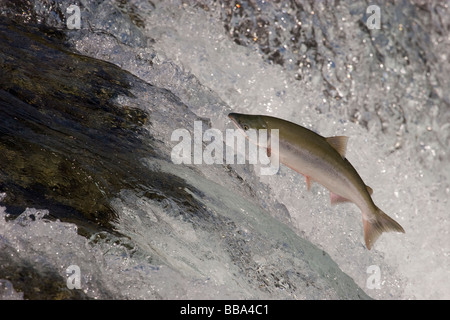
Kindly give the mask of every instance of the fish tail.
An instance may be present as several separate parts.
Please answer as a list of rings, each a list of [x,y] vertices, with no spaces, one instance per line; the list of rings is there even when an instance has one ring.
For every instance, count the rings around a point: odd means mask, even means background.
[[[393,231],[397,232],[406,233],[405,232],[401,225],[394,220],[377,207],[375,207],[375,211],[373,215],[372,214],[373,218],[369,220],[363,219],[364,230],[366,247],[370,250],[373,245],[381,234],[384,232],[388,232]]]

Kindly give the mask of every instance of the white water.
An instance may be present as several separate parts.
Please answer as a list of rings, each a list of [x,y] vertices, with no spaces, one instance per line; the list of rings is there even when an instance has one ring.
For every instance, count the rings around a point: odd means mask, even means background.
[[[379,206],[398,221],[406,229],[406,235],[384,234],[371,252],[364,248],[360,213],[354,205],[348,204],[333,207],[329,205],[328,192],[320,186],[314,186],[311,193],[307,193],[302,177],[283,166],[278,176],[264,176],[260,179],[269,185],[276,198],[288,208],[292,222],[298,233],[322,247],[362,288],[366,288],[367,269],[371,264],[380,266],[383,287],[379,290],[365,290],[374,298],[450,298],[450,265],[449,220],[447,207],[450,194],[449,148],[426,140],[430,130],[445,139],[449,134],[448,124],[435,127],[425,118],[414,126],[410,125],[404,137],[403,147],[391,153],[393,145],[397,138],[395,130],[383,135],[376,120],[369,121],[368,130],[347,121],[334,107],[337,103],[329,101],[320,94],[319,79],[314,76],[306,81],[292,81],[288,73],[280,67],[263,63],[258,53],[230,42],[223,33],[220,23],[215,23],[212,16],[200,10],[175,10],[170,6],[154,11],[155,19],[148,19],[147,32],[157,41],[156,51],[166,55],[168,60],[176,62],[184,71],[194,74],[200,82],[210,88],[236,112],[262,114],[269,114],[294,121],[319,132],[324,136],[337,135],[346,135],[350,137],[347,157],[358,170],[365,181],[375,190],[373,198]],[[211,119],[214,127],[223,128],[223,124],[215,110],[210,110],[207,104],[198,103],[196,112]],[[419,107],[426,98],[417,93],[417,97],[405,101]],[[383,75],[391,83],[396,66],[393,58],[393,64]],[[408,91],[419,90],[420,81],[415,80],[405,86]],[[318,114],[314,107],[328,104],[329,111],[324,114]],[[399,85],[389,90],[397,90],[399,95],[405,87]],[[163,20],[155,18],[172,14],[173,19]],[[437,107],[430,107],[430,115],[432,120]],[[408,116],[415,119],[414,108],[410,108]],[[364,53],[352,53],[360,59],[365,58]],[[363,67],[366,60],[360,69],[361,73],[370,72]],[[372,84],[352,82],[354,86]],[[362,98],[358,97],[349,103],[356,103]],[[416,144],[424,146],[419,151]],[[364,74],[356,77],[364,80]],[[448,118],[449,110],[443,110]]]
[[[353,33],[352,15],[343,16],[342,23],[353,46],[334,58],[335,69],[313,70],[301,81],[293,80],[292,74],[280,66],[266,63],[257,50],[236,45],[225,35],[217,13],[167,2],[157,4],[155,9],[146,3],[136,2],[146,25],[144,35],[156,41],[147,48],[127,47],[101,35],[85,37],[75,43],[79,52],[115,63],[151,84],[170,89],[197,115],[211,119],[212,127],[222,130],[232,127],[225,115],[230,111],[259,114],[268,114],[293,121],[327,136],[346,135],[350,137],[346,156],[374,192],[374,202],[404,227],[406,234],[383,234],[370,252],[364,247],[361,216],[356,206],[349,204],[330,207],[328,192],[317,184],[308,193],[302,177],[284,166],[276,176],[257,176],[258,168],[252,172],[239,165],[232,166],[249,184],[264,195],[267,189],[273,198],[260,200],[269,202],[269,211],[276,201],[286,206],[290,217],[283,219],[295,232],[323,249],[371,297],[385,299],[450,299],[450,255],[448,201],[450,195],[449,126],[443,119],[448,119],[450,111],[443,105],[426,106],[428,93],[424,78],[410,55],[412,65],[406,67],[393,57],[382,66],[375,64]],[[122,198],[113,203],[122,215],[117,228],[132,238],[131,245],[141,248],[134,255],[111,240],[87,240],[77,235],[73,225],[39,220],[27,223],[27,237],[17,238],[19,226],[0,217],[0,234],[8,245],[60,268],[62,275],[68,263],[80,265],[85,274],[95,279],[85,279],[85,291],[93,297],[102,297],[95,285],[99,283],[118,297],[141,298],[203,298],[205,294],[219,298],[266,297],[285,297],[283,293],[253,295],[243,284],[229,277],[231,264],[213,243],[209,245],[207,235],[193,229],[189,224],[166,217],[156,205],[125,191]],[[230,196],[240,192],[238,186],[225,184],[230,180],[214,178],[217,172],[209,166],[197,166],[204,175],[219,183],[214,187],[204,180],[150,160],[151,166],[160,166],[161,170],[174,170],[201,190],[218,193],[222,201],[215,210],[252,210],[245,201],[234,203]],[[389,127],[382,132],[382,126],[375,113],[364,112],[360,119],[367,121],[367,129],[348,120],[348,115],[363,104],[374,105],[385,101],[404,106],[408,129]],[[331,100],[323,95],[322,72],[333,80],[345,99]],[[378,265],[381,272],[381,289],[370,289],[366,287],[367,270],[370,265]],[[447,62],[442,67],[442,73],[449,69],[445,50],[450,42],[448,37],[433,43],[438,62]],[[146,261],[145,253],[153,250],[171,252],[164,263],[184,272],[176,272],[159,261]],[[151,221],[164,221],[169,229],[162,231],[139,228],[135,218],[150,220],[144,226],[151,226]],[[448,101],[448,93],[443,90],[449,78],[433,69],[436,81],[436,91]],[[160,126],[160,138],[169,144],[173,128]],[[261,265],[271,259],[287,262],[288,256],[278,251],[278,257],[258,258]],[[54,246],[47,248],[39,245],[49,236]],[[185,245],[173,241],[170,232],[185,240]],[[346,74],[349,61],[353,61],[349,78]],[[192,264],[202,266],[203,270],[192,270]],[[244,194],[243,198],[252,203],[252,198]],[[147,64],[150,59],[155,65],[150,68]],[[201,254],[192,254],[199,250],[207,250]],[[152,232],[160,236],[151,239]]]

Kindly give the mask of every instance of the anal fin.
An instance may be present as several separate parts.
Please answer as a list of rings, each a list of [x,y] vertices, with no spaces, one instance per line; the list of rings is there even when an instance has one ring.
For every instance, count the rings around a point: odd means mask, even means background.
[[[330,201],[332,205],[345,202],[348,202],[351,201],[334,193],[330,191]]]

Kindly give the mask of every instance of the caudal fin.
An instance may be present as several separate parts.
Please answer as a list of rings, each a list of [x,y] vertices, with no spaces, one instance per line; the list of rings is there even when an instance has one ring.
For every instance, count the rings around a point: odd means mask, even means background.
[[[388,232],[393,231],[398,232],[405,233],[404,229],[394,220],[387,215],[380,209],[376,208],[376,212],[373,220],[367,220],[363,219],[364,232],[365,236],[365,241],[366,247],[370,250],[373,245],[381,234],[384,232]]]

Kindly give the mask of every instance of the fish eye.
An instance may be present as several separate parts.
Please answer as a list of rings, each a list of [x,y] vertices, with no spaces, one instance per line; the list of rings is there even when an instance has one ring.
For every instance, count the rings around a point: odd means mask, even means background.
[[[244,124],[243,127],[244,131],[247,131],[249,128],[250,127],[246,124]]]

